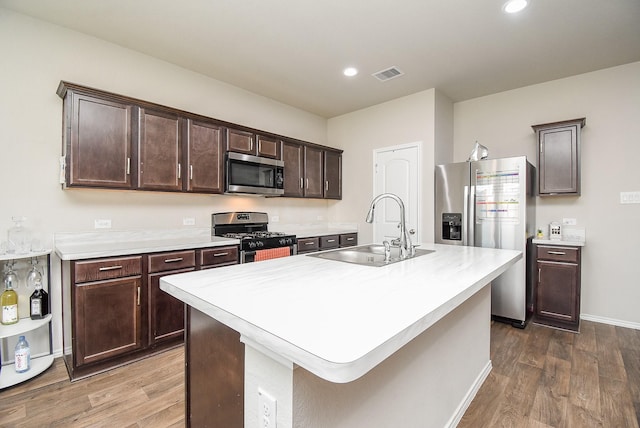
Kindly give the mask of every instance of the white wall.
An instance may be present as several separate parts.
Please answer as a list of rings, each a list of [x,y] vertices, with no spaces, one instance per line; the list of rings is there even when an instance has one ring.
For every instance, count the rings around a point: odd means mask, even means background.
[[[340,221],[358,223],[359,242],[371,242],[373,235],[373,227],[365,222],[366,213],[373,196],[373,153],[375,149],[422,141],[422,176],[421,180],[422,218],[420,223],[422,240],[426,242],[433,242],[433,187],[434,147],[436,143],[436,130],[451,123],[452,111],[449,100],[434,89],[430,89],[368,108],[329,119],[328,124],[328,139],[332,144],[346,149],[343,155],[343,202],[330,207],[329,216]],[[436,106],[443,106],[442,117],[436,118]],[[440,138],[446,138],[448,132],[443,128]]]
[[[640,205],[620,205],[619,198],[620,191],[640,191],[640,143],[640,62],[629,64],[457,103],[454,107],[454,161],[465,161],[476,140],[489,148],[491,158],[526,154],[532,164],[536,165],[536,140],[531,125],[586,117],[586,125],[582,131],[582,193],[580,197],[555,197],[537,198],[537,225],[545,230],[550,221],[562,221],[563,217],[577,218],[578,226],[586,228],[587,243],[583,251],[582,286],[582,314],[593,319],[636,326],[640,329],[640,279]]]

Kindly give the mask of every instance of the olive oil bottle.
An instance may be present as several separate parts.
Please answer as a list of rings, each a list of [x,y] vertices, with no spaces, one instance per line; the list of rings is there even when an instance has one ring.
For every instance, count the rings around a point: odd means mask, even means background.
[[[7,265],[7,271],[4,276],[4,284],[5,288],[3,292],[0,296],[1,316],[0,323],[4,325],[8,325],[17,323],[19,319],[18,312],[18,296],[14,289],[17,284],[17,277],[13,270],[11,265]]]

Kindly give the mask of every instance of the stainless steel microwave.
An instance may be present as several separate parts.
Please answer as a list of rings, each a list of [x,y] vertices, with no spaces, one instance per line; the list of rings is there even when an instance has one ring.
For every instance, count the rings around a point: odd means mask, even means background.
[[[225,193],[238,193],[264,195],[275,196],[284,194],[284,162],[280,160],[255,156],[233,152],[228,152],[225,156]]]

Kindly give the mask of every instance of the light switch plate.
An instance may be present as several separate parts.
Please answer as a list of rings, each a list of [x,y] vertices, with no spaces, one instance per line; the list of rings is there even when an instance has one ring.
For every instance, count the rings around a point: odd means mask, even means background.
[[[640,191],[634,191],[630,192],[620,192],[620,203],[623,204],[640,204]]]
[[[191,217],[184,217],[183,220],[183,225],[188,226],[192,226],[196,224],[195,218]]]

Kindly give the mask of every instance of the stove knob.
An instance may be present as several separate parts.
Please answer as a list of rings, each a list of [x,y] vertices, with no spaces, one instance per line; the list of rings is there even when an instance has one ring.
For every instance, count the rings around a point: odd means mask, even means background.
[[[255,244],[257,244],[257,247],[264,247],[264,243],[263,241],[259,241]]]
[[[248,245],[250,249],[252,249],[256,247],[256,243],[254,242],[249,242]]]
[[[281,237],[278,241],[279,245],[284,246],[287,244],[286,241],[286,239],[282,238]]]

